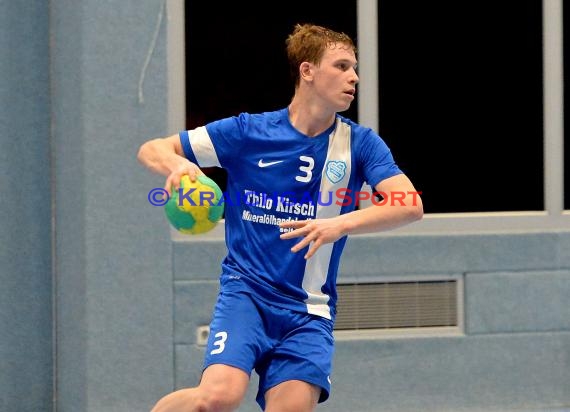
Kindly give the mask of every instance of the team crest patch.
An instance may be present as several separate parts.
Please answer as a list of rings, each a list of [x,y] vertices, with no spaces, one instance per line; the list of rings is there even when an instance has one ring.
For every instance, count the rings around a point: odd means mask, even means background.
[[[340,181],[344,178],[346,172],[347,164],[343,161],[328,161],[326,167],[326,175],[329,180],[334,184],[338,183]]]

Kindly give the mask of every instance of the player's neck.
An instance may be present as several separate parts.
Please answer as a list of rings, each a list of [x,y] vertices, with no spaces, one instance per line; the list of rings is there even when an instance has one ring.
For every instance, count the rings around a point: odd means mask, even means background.
[[[329,128],[333,123],[335,121],[336,113],[324,110],[318,106],[309,104],[303,103],[294,97],[288,108],[289,112],[289,119],[291,124],[300,132],[309,137],[317,136]]]

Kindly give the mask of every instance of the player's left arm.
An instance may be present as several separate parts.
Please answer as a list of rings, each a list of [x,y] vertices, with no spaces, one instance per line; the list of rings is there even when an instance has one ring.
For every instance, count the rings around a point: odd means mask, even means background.
[[[423,216],[423,205],[420,194],[415,188],[409,178],[404,174],[399,174],[382,181],[375,186],[375,191],[384,197],[383,201],[360,210],[344,215],[338,217],[342,222],[345,229],[345,234],[357,234],[391,230],[408,224],[421,219]]]
[[[346,235],[367,233],[391,230],[419,220],[423,217],[423,206],[420,194],[406,175],[399,174],[379,182],[375,187],[376,192],[384,196],[384,201],[371,206],[332,218],[285,222],[279,225],[283,228],[293,228],[294,230],[281,235],[282,240],[301,237],[304,238],[292,248],[293,253],[311,245],[305,257],[307,259],[311,257],[321,245],[333,242]]]

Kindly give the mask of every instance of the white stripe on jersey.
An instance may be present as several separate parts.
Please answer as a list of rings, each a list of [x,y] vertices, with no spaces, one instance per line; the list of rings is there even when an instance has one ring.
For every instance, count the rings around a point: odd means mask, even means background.
[[[338,118],[335,130],[329,137],[329,146],[323,169],[320,190],[320,194],[327,193],[334,193],[341,188],[347,188],[351,172],[351,128]],[[328,303],[330,297],[322,292],[322,287],[326,282],[333,246],[331,242],[320,247],[317,251],[307,262],[302,286],[308,296],[305,302],[307,306],[307,312],[331,319],[330,309]],[[327,164],[329,160],[334,161],[344,161],[346,165],[344,177],[336,183],[332,183],[326,176]],[[319,203],[317,206],[316,219],[339,216],[342,206],[333,201],[331,205],[324,206]]]
[[[188,132],[189,140],[192,150],[200,167],[221,167],[220,163],[210,137],[205,127],[201,126]]]

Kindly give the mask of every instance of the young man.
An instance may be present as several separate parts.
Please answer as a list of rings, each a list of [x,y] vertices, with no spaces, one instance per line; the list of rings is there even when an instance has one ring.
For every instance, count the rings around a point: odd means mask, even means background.
[[[150,140],[140,147],[138,158],[148,169],[166,176],[166,190],[179,187],[181,175],[189,175],[192,181],[201,173],[200,167],[222,166],[228,173],[225,225],[228,253],[222,264],[219,295],[211,322],[203,373],[199,386],[176,391],[159,400],[152,412],[234,411],[245,396],[252,369],[259,374],[258,404],[267,412],[310,412],[330,395],[336,294],[336,279],[340,256],[348,235],[393,229],[420,219],[424,215],[421,199],[410,181],[396,165],[389,149],[377,134],[337,114],[348,109],[354,98],[358,76],[356,72],[356,49],[350,37],[323,27],[308,24],[295,26],[286,43],[295,89],[290,105],[278,111],[255,114],[244,113],[168,137]],[[355,211],[356,198],[365,181],[385,197],[381,204]]]

